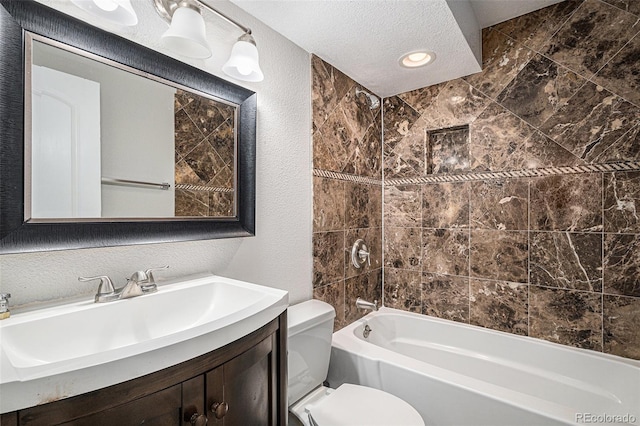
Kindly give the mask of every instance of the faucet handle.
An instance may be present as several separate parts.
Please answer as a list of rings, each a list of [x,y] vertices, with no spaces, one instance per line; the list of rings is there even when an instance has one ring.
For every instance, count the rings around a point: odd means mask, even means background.
[[[365,256],[368,266],[372,265],[371,264],[370,257],[370,253],[367,249],[366,246],[362,246],[365,248],[359,250],[358,252],[358,256],[359,256],[362,262],[364,262]]]
[[[134,281],[138,283],[142,289],[143,293],[153,293],[157,291],[157,286],[153,275],[153,271],[166,269],[170,266],[166,265],[165,266],[154,268],[150,268],[144,271],[137,271],[131,276],[130,281]]]
[[[111,280],[108,276],[97,276],[93,277],[78,277],[78,281],[83,282],[87,282],[96,280],[100,279],[100,283],[95,298],[96,302],[100,302],[104,300],[106,296],[111,296],[115,294],[115,288]]]
[[[169,268],[169,265],[165,265],[165,266],[153,268],[150,268],[143,272],[148,276],[148,280],[149,284],[155,284],[155,279],[153,275],[153,271],[155,271],[164,270]]]
[[[0,313],[3,313],[8,311],[8,300],[11,296],[11,294],[7,293],[0,293]]]
[[[126,281],[132,281],[136,283],[139,283],[148,282],[149,280],[148,274],[144,271],[139,270],[133,273],[129,279]]]

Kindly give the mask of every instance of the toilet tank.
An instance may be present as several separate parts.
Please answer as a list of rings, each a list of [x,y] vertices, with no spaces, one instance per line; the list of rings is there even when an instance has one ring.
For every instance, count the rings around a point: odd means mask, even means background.
[[[330,304],[317,300],[311,300],[289,307],[287,312],[288,332],[288,405],[292,404],[325,381],[327,376],[331,351],[331,343],[335,310]]]

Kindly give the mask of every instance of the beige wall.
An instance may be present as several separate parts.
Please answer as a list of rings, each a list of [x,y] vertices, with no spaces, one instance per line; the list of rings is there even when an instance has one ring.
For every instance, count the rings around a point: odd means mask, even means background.
[[[258,108],[257,139],[257,167],[256,236],[248,238],[172,243],[6,255],[0,256],[0,291],[12,293],[12,306],[39,301],[94,294],[96,290],[94,283],[79,283],[76,277],[109,274],[119,286],[135,270],[167,264],[172,268],[157,277],[174,277],[206,271],[255,283],[288,290],[292,303],[309,299],[312,293],[311,280],[312,262],[310,234],[312,181],[309,171],[311,153],[309,132],[311,115],[309,54],[228,2],[217,2],[216,6],[222,12],[251,27],[261,53],[260,62],[266,79],[262,82],[253,84],[235,82],[256,92]],[[47,4],[69,14],[96,24],[158,51],[166,53],[159,43],[160,36],[167,28],[166,24],[156,13],[151,2],[132,2],[140,18],[139,26],[130,28],[109,26],[92,18],[68,1],[42,0]],[[177,58],[225,79],[220,68],[238,35],[234,27],[223,25],[211,16],[207,27],[217,56],[207,61]]]

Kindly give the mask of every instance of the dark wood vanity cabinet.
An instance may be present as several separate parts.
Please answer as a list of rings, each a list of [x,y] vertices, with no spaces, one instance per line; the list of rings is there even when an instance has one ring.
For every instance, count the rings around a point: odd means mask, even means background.
[[[245,425],[258,426],[265,425],[285,425],[287,416],[286,377],[286,312],[258,330],[217,350],[185,362],[133,380],[77,396],[1,415],[0,426],[44,425],[105,426],[151,425],[156,426],[222,425],[226,426]]]

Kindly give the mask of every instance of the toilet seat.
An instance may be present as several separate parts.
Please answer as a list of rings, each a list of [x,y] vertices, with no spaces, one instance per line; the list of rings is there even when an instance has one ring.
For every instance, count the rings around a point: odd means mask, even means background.
[[[380,390],[368,387],[350,384],[343,384],[333,391],[324,387],[324,395],[304,407],[306,412],[310,414],[317,426],[386,426],[425,426],[422,418],[412,406],[400,398]]]

